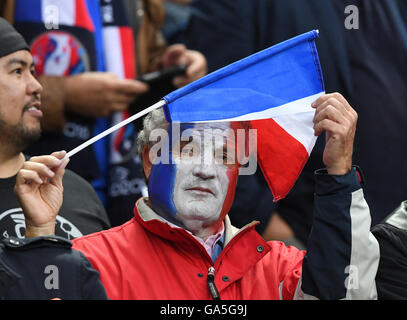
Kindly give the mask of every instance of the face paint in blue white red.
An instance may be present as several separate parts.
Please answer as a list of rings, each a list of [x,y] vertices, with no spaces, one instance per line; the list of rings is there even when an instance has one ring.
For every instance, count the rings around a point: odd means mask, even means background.
[[[149,197],[153,207],[158,213],[168,220],[181,225],[192,231],[200,228],[204,228],[213,224],[224,217],[232,205],[238,174],[238,167],[233,159],[229,164],[231,155],[235,155],[235,145],[234,136],[231,132],[230,125],[223,123],[209,124],[181,125],[181,131],[182,140],[178,138],[173,139],[173,128],[169,129],[168,141],[169,145],[169,164],[159,163],[153,165],[149,179]]]

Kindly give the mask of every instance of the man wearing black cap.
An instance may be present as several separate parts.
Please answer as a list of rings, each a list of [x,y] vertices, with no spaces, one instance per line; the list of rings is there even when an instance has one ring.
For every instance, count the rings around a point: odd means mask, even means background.
[[[0,19],[0,100],[0,132],[3,151],[1,155],[4,164],[0,170],[3,172],[8,172],[9,163],[11,167],[18,166],[24,160],[24,156],[19,152],[26,144],[38,139],[41,133],[40,123],[39,121],[42,115],[40,97],[42,87],[34,77],[34,64],[28,46],[22,36],[15,31],[6,21]],[[16,105],[22,107],[21,112],[16,112]]]
[[[5,20],[0,18],[0,193],[0,239],[13,237],[24,238],[25,231],[24,216],[13,190],[16,179],[16,175],[26,160],[26,156],[22,152],[27,146],[38,140],[41,134],[40,121],[42,117],[41,104],[41,97],[42,87],[34,76],[34,62],[25,39]],[[83,179],[69,170],[64,178],[64,204],[61,210],[62,219],[57,222],[55,231],[57,235],[70,240],[74,238],[108,228],[110,224],[104,208],[92,187]],[[64,153],[54,153],[54,157],[63,157]]]
[[[25,228],[23,215],[13,191],[17,173],[26,159],[22,151],[28,144],[37,140],[41,134],[40,121],[42,115],[40,97],[42,88],[34,76],[34,63],[25,39],[7,22],[0,17],[0,189],[1,193],[0,204],[0,224],[1,238],[5,238],[0,243],[0,299],[105,299],[106,295],[98,274],[83,255],[71,250],[71,242],[66,239],[83,234],[69,220],[73,221],[76,225],[94,224],[87,231],[95,231],[109,225],[102,205],[98,212],[96,196],[91,193],[91,188],[84,180],[69,172],[70,178],[63,180],[68,182],[65,194],[69,193],[72,184],[86,193],[85,197],[91,200],[80,204],[104,215],[87,215],[85,210],[81,212],[74,207],[66,206],[62,214],[66,217],[55,225],[56,232],[66,237],[51,237],[24,239]],[[66,162],[49,182],[56,183],[63,190],[62,176]],[[62,158],[66,152],[55,152],[52,160],[58,165],[61,161],[57,158]],[[42,167],[43,170],[49,170],[46,165],[34,164]],[[72,202],[73,198],[68,195],[67,200]],[[91,201],[95,202],[92,209]],[[52,168],[52,163],[47,164]]]

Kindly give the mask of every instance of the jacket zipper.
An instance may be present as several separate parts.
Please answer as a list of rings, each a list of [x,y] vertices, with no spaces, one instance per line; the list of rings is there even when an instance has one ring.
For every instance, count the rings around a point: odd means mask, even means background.
[[[208,285],[211,295],[214,300],[220,300],[220,296],[216,286],[214,282],[215,274],[215,268],[212,266],[211,266],[208,271],[207,280]]]

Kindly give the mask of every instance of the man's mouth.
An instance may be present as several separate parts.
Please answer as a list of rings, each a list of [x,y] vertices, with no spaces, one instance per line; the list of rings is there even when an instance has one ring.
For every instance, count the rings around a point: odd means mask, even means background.
[[[201,187],[193,187],[185,189],[188,191],[195,191],[199,192],[203,194],[210,194],[214,196],[215,196],[214,192],[210,189]]]
[[[41,110],[41,103],[39,102],[35,102],[26,106],[23,111],[28,113],[34,116],[42,117],[43,114]]]

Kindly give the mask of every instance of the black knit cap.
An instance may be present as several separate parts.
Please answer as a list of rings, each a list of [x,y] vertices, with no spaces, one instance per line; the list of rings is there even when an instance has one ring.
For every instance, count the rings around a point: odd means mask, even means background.
[[[4,19],[0,17],[0,58],[7,55],[15,52],[21,50],[30,50],[27,43],[21,34],[17,32],[11,24]]]

